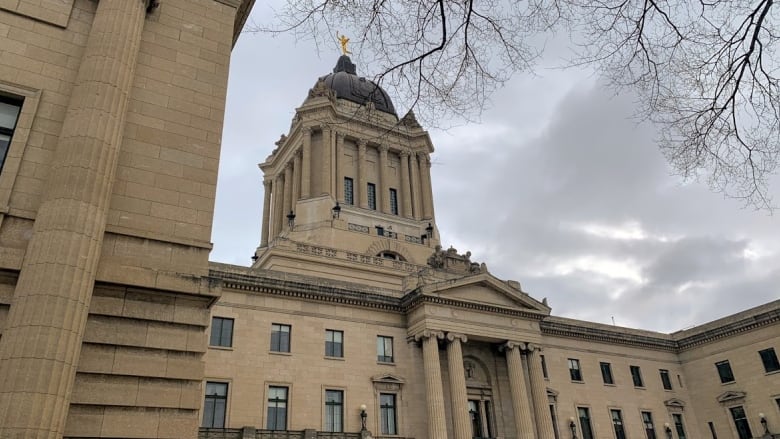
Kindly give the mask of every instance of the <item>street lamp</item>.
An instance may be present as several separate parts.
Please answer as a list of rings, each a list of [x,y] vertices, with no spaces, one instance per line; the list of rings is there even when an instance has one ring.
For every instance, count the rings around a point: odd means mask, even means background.
[[[331,210],[332,210],[332,218],[334,219],[338,219],[340,215],[341,209],[341,207],[337,201],[335,205]]]
[[[761,424],[764,429],[764,435],[767,436],[770,434],[769,431],[767,421],[764,413],[759,413],[760,422]]]
[[[577,439],[576,432],[576,426],[575,419],[574,417],[570,417],[569,420],[569,427],[571,431],[572,437],[572,439]]]
[[[296,216],[292,210],[291,210],[287,216],[286,216],[288,220],[288,225],[290,229],[293,229]]]
[[[366,408],[367,408],[365,404],[361,404],[360,407],[361,427],[361,431],[366,431],[366,425],[367,415]]]
[[[666,435],[668,439],[672,439],[672,430],[669,423],[668,422],[664,424]]]

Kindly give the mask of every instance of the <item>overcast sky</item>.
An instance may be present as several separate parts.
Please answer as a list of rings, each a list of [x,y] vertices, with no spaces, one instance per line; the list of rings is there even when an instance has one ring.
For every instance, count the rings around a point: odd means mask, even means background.
[[[702,183],[686,183],[671,173],[653,140],[656,134],[653,127],[633,121],[634,103],[631,96],[618,95],[600,86],[598,77],[586,71],[549,69],[545,60],[533,75],[519,74],[496,95],[481,121],[443,131],[430,130],[434,146],[432,177],[437,221],[443,246],[472,251],[472,260],[486,263],[490,272],[500,278],[518,280],[529,294],[540,300],[546,297],[554,315],[607,323],[666,332],[682,329],[774,300],[780,296],[780,215],[743,208],[740,203],[709,191]],[[318,77],[330,72],[339,54],[337,45],[318,51],[313,45],[283,37],[244,34],[233,51],[213,233],[211,260],[247,266],[260,238],[262,199],[262,174],[256,166],[268,156],[280,134],[287,133],[296,107],[301,104]],[[270,13],[265,2],[254,7],[255,20]],[[780,179],[775,179],[771,194],[780,201]],[[368,67],[358,65],[358,74],[370,74]]]

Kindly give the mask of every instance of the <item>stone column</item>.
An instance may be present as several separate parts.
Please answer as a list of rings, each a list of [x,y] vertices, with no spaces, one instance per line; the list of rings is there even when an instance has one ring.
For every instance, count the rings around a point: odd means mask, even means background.
[[[264,192],[263,215],[262,221],[261,236],[261,247],[265,247],[268,243],[269,229],[270,225],[269,221],[270,209],[271,187],[271,181],[267,180],[263,180]]]
[[[446,419],[445,415],[443,389],[438,348],[438,340],[443,338],[443,333],[439,331],[426,330],[422,333],[414,337],[416,341],[422,340],[422,348],[423,352],[427,411],[428,433],[427,439],[447,439]]]
[[[522,439],[535,439],[534,428],[532,421],[527,390],[522,366],[521,353],[521,348],[525,346],[523,343],[507,342],[502,347],[506,355],[508,371],[515,421],[517,432],[517,438]]]
[[[540,357],[541,348],[530,343],[527,346],[527,356],[531,391],[533,399],[534,413],[538,435],[538,439],[555,439],[546,388]]]
[[[326,124],[321,125],[322,135],[322,155],[321,178],[321,196],[330,193],[332,175],[331,171],[332,145],[331,129]]]
[[[413,218],[419,220],[423,216],[421,199],[422,197],[422,192],[420,182],[420,170],[416,154],[410,154],[409,160],[410,164],[410,171],[412,191],[412,202]]]
[[[389,188],[389,171],[388,150],[388,146],[382,143],[379,147],[379,162],[380,180],[377,194],[379,206],[381,206],[379,209],[382,213],[391,214]]]
[[[432,219],[434,210],[433,207],[433,199],[430,172],[430,165],[431,167],[430,156],[426,153],[418,153],[418,157],[421,174],[420,175],[422,189],[423,219]]]
[[[38,211],[16,286],[0,345],[0,438],[62,438],[99,260],[130,94],[144,23],[146,2],[141,0],[101,0],[98,4],[83,54],[45,186],[47,190]]]
[[[301,198],[305,199],[311,197],[311,128],[305,126],[302,130],[302,153],[301,176]]]
[[[274,225],[272,230],[271,239],[276,238],[283,229],[283,217],[287,214],[284,211],[284,182],[281,170],[274,180],[274,206],[272,214],[273,218],[273,223]]]
[[[344,160],[344,135],[337,132],[336,135],[336,192],[335,196],[336,200],[343,204],[344,202],[344,167],[345,169]]]
[[[471,427],[469,421],[470,414],[469,414],[465,375],[463,360],[461,343],[467,343],[467,338],[464,334],[448,333],[447,338],[448,342],[447,351],[449,370],[450,386],[450,390],[452,402],[452,413],[454,428],[454,439],[471,439]]]
[[[366,150],[367,146],[365,140],[360,140],[358,143],[358,180],[356,189],[359,202],[359,207],[366,209],[368,208],[367,186],[366,173]]]
[[[301,197],[301,155],[299,150],[294,153],[293,162],[292,199],[291,203],[294,209],[297,202]]]
[[[409,151],[400,151],[400,157],[401,161],[400,165],[401,169],[401,212],[403,217],[408,218],[412,218],[412,206],[411,187],[409,173]]]
[[[283,209],[282,214],[284,218],[283,222],[284,226],[284,229],[289,229],[287,221],[286,216],[292,209],[292,184],[293,176],[292,163],[288,162],[284,169],[284,184]]]

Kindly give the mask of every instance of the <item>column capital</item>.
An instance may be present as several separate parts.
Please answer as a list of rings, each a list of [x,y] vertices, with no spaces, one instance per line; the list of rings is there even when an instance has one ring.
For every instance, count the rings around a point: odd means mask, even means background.
[[[378,150],[381,152],[386,152],[389,150],[389,146],[385,144],[379,144],[378,146]]]
[[[540,352],[544,349],[540,345],[531,343],[527,343],[526,346],[526,350],[531,353],[536,352]]]
[[[364,139],[358,139],[356,143],[359,149],[365,150],[365,149],[367,146],[367,141]]]
[[[285,166],[286,169],[288,169],[292,170],[293,168],[293,161],[288,161]]]
[[[399,151],[399,156],[403,158],[408,158],[410,154],[411,153],[407,150],[403,149]]]
[[[311,126],[302,126],[301,128],[301,132],[305,134],[311,134],[311,133],[313,129]]]
[[[446,336],[447,341],[449,342],[453,342],[457,339],[458,341],[459,339],[461,343],[465,343],[468,341],[468,337],[464,334],[451,332],[448,332]]]
[[[504,351],[511,351],[515,349],[516,348],[521,351],[525,349],[526,347],[526,343],[522,342],[512,341],[507,341],[499,347],[499,350],[503,352]]]
[[[415,341],[419,341],[423,339],[427,339],[431,338],[440,339],[438,340],[444,339],[444,333],[441,331],[425,329],[420,333],[414,336]]]
[[[272,184],[271,180],[265,179],[262,182],[263,186],[267,188],[269,186]]]
[[[319,129],[323,131],[330,130],[331,128],[329,123],[320,123],[318,126]]]

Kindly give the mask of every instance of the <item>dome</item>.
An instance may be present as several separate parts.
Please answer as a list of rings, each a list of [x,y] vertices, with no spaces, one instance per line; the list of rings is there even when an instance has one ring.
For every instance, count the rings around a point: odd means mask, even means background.
[[[356,67],[347,55],[342,55],[339,59],[332,73],[320,78],[328,87],[336,93],[336,99],[343,99],[363,105],[368,102],[372,102],[377,110],[397,116],[392,102],[388,94],[380,87],[372,81],[356,75]]]

